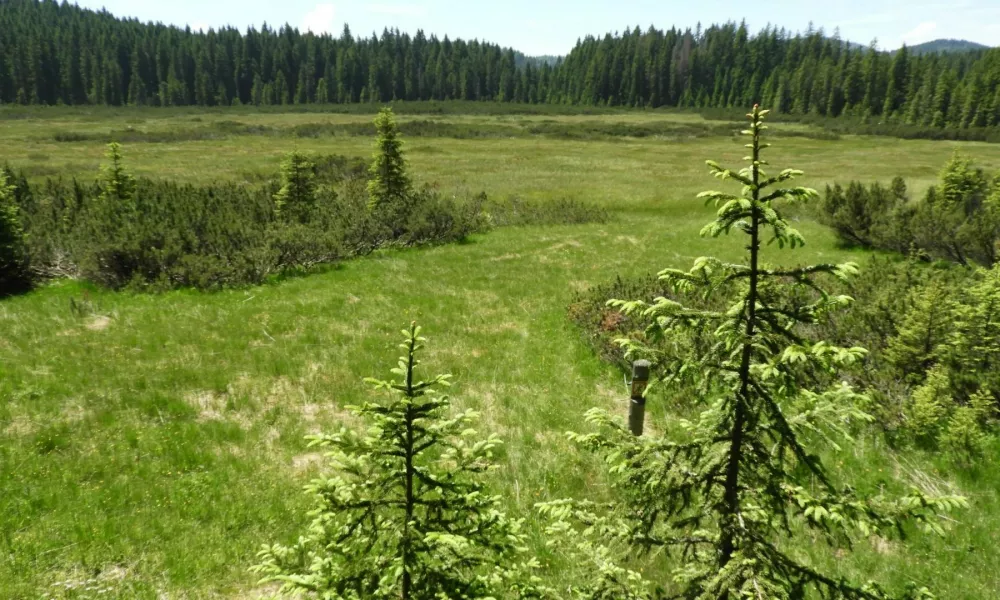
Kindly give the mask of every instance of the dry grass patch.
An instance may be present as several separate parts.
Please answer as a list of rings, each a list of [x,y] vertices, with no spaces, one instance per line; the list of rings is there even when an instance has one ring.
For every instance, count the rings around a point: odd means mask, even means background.
[[[86,329],[90,331],[104,331],[111,325],[112,321],[111,317],[100,315],[95,315],[89,319],[85,326]]]
[[[318,470],[326,461],[325,454],[317,452],[311,452],[302,454],[292,457],[292,468],[297,474]]]

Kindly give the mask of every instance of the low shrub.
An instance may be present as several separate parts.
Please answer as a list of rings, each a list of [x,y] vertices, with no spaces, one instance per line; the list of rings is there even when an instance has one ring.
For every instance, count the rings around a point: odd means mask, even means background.
[[[20,212],[14,193],[14,186],[8,183],[8,175],[6,171],[0,169],[0,296],[22,289],[30,283],[29,268],[29,259]]]
[[[941,258],[964,265],[977,264],[991,266],[1000,258],[1000,173],[991,178],[968,159],[956,155],[942,170],[938,184],[931,187],[920,201],[909,201],[904,180],[897,177],[887,189],[878,183],[867,185],[854,181],[845,188],[840,185],[828,186],[824,199],[818,206],[818,219],[834,228],[846,243],[906,252],[916,250],[928,257]]]
[[[315,205],[292,220],[278,217],[274,197],[279,185],[276,181],[255,187],[228,184],[196,186],[140,178],[136,180],[128,218],[112,217],[106,204],[106,185],[51,179],[34,186],[22,177],[14,178],[13,195],[24,217],[28,251],[36,277],[76,276],[113,288],[129,287],[151,291],[180,287],[208,289],[261,283],[271,276],[310,269],[320,265],[371,252],[379,247],[442,243],[459,240],[486,227],[481,208],[485,195],[468,201],[444,197],[429,189],[413,192],[414,209],[405,222],[391,228],[370,213],[364,181],[347,173],[354,167],[350,161],[320,160],[315,168],[327,182],[315,187]]]
[[[37,188],[22,188],[20,195],[29,213],[30,248],[40,276],[77,276],[113,288],[131,287],[157,289],[188,287],[207,289],[259,283],[271,276],[291,270],[299,271],[368,252],[382,246],[416,245],[454,242],[486,227],[480,208],[484,200],[460,201],[426,190],[413,194],[417,204],[394,238],[386,236],[387,227],[368,214],[364,186],[342,184],[340,193],[325,185],[318,190],[316,207],[304,218],[286,222],[276,218],[272,187],[250,188],[233,184],[200,187],[139,178],[136,183],[134,217],[115,227],[100,209],[100,186],[49,181]]]
[[[861,346],[870,352],[858,368],[840,374],[869,396],[871,404],[866,410],[874,415],[889,438],[900,444],[911,443],[927,448],[944,448],[963,461],[973,456],[987,435],[996,428],[1000,398],[1000,323],[995,319],[1000,302],[1000,265],[990,270],[965,268],[941,262],[929,264],[909,259],[873,258],[853,280],[839,283],[830,293],[850,295],[854,300],[847,310],[829,314],[811,327],[811,334],[843,347]],[[658,296],[676,300],[674,292],[654,275],[628,279],[620,278],[578,294],[568,307],[568,314],[590,346],[603,359],[627,371],[630,366],[617,339],[634,339],[648,343],[643,332],[648,324],[640,317],[625,315],[605,303],[610,298],[628,297],[653,302]],[[672,353],[685,352],[710,341],[709,330],[682,341],[664,340],[657,342]],[[822,382],[829,374],[818,372],[809,375]],[[719,306],[704,304],[699,309],[718,310]]]

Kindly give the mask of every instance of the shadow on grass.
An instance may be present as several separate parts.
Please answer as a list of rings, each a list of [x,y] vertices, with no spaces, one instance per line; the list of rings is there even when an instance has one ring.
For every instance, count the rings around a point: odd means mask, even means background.
[[[31,291],[34,287],[33,283],[30,281],[16,280],[6,280],[0,279],[0,300],[7,298],[24,294]]]

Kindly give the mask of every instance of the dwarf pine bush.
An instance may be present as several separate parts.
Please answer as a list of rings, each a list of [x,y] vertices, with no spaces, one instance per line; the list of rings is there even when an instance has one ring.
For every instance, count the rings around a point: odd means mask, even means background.
[[[261,283],[271,276],[308,270],[388,245],[405,246],[436,244],[460,240],[489,226],[484,214],[484,194],[467,200],[446,197],[429,189],[406,192],[407,212],[374,213],[369,209],[369,195],[360,168],[343,157],[320,157],[317,162],[295,152],[284,159],[277,184],[269,181],[254,187],[224,182],[206,186],[181,185],[168,181],[131,177],[119,145],[111,143],[99,182],[91,184],[48,180],[42,184],[30,184],[22,177],[15,179],[14,204],[23,220],[29,254],[34,265],[31,271],[48,276],[78,276],[114,288],[130,287],[152,291],[179,287],[216,288]]]
[[[885,248],[903,252],[919,251],[922,255],[945,259],[964,265],[979,264],[991,267],[1000,257],[1000,175],[991,178],[968,158],[956,155],[942,168],[938,184],[931,187],[919,201],[909,201],[905,184],[898,176],[888,189],[876,183],[869,186],[853,181],[845,188],[838,184],[828,188],[818,212],[821,220],[835,229],[842,239],[852,244]]]
[[[7,174],[4,170],[0,168],[0,296],[22,289],[30,280],[28,269],[28,255],[18,206],[14,197],[14,187],[8,183]]]

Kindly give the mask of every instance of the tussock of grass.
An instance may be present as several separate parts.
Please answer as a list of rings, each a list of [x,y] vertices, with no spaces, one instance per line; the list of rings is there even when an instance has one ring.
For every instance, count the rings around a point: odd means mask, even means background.
[[[611,215],[605,207],[569,198],[549,201],[534,201],[513,197],[503,201],[491,201],[484,208],[492,224],[499,227],[526,225],[566,225],[607,222]]]

